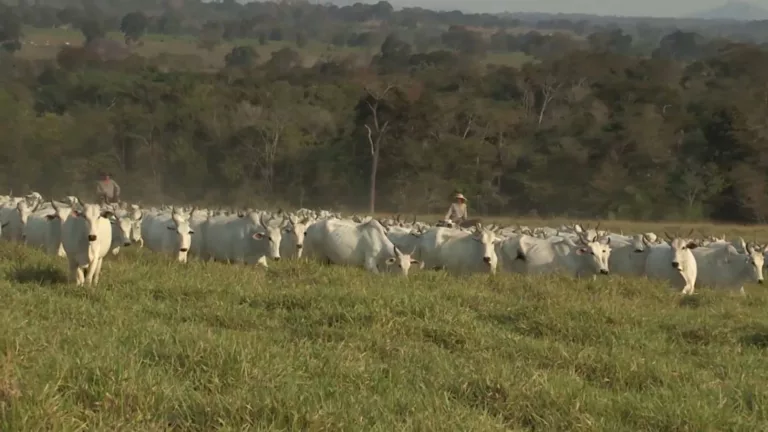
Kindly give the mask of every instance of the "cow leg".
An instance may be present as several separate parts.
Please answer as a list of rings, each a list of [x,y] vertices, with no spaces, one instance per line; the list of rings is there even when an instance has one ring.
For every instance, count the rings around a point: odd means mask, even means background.
[[[78,285],[80,284],[79,269],[77,263],[70,260],[69,265],[69,282],[71,283],[75,283]]]
[[[369,257],[370,258],[366,258],[364,268],[365,266],[365,269],[375,274],[379,274],[379,270],[375,258]]]
[[[76,279],[76,284],[77,286],[81,286],[84,284],[85,280],[84,274],[82,268],[81,268],[76,264],[75,263],[74,275],[75,281]]]
[[[94,284],[98,284],[99,282],[101,269],[103,264],[103,258],[98,258],[96,264],[95,262],[96,269],[93,276],[93,282]]]
[[[89,264],[86,276],[85,275],[86,282],[88,285],[92,285],[93,283],[94,276],[98,267],[98,264],[99,258],[97,258]]]

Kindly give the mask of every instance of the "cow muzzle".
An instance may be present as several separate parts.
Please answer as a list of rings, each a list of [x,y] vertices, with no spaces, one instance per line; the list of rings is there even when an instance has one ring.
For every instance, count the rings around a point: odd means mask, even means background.
[[[130,242],[124,242],[124,247],[127,247],[132,245],[132,243]]]
[[[280,261],[281,257],[274,257],[273,260],[276,261]]]
[[[87,236],[89,237],[88,238],[89,242],[92,242],[97,240],[97,236],[92,234]]]
[[[180,252],[184,252],[184,253],[188,252],[189,249],[187,248],[180,248],[179,250]]]
[[[679,262],[672,262],[671,265],[673,268],[678,269],[680,268],[680,266]]]
[[[300,250],[301,249],[303,249],[303,245],[302,244],[298,244],[297,243],[296,248]]]
[[[488,256],[484,256],[483,258],[483,262],[487,264],[490,264],[491,262],[491,257]]]
[[[758,284],[761,284],[761,286],[764,282],[763,278],[762,280],[761,278],[759,281],[758,279]]]
[[[609,270],[605,269],[601,269],[600,272],[600,274],[605,275],[609,275]]]

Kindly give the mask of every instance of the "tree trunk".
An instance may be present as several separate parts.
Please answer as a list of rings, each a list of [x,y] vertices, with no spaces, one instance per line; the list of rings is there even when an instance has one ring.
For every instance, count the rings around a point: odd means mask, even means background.
[[[370,184],[369,197],[369,211],[372,216],[375,212],[376,190],[376,184],[377,174],[379,159],[379,154],[380,146],[377,146],[374,151],[371,162]]]

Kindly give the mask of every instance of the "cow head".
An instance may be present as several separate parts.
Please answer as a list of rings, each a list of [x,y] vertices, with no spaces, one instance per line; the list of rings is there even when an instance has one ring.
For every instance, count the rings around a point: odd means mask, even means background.
[[[109,218],[114,215],[113,209],[102,209],[98,204],[85,204],[80,200],[78,198],[79,209],[73,209],[70,214],[70,216],[81,218],[85,221],[87,234],[89,243],[92,243],[98,240],[98,231],[97,233],[98,221],[101,218]]]
[[[261,232],[257,232],[252,235],[252,239],[268,242],[268,250],[267,257],[276,261],[280,260],[280,245],[282,238],[282,232],[289,222],[285,218],[278,221],[274,216],[268,219],[265,219],[263,212],[258,219],[260,227],[265,231]]]
[[[665,232],[667,238],[673,254],[671,264],[672,268],[684,275],[692,262],[695,262],[695,258],[691,252],[691,250],[699,246],[691,240],[679,237],[674,237]],[[692,229],[688,236],[693,233]]]
[[[187,255],[191,245],[191,237],[194,233],[189,223],[189,220],[194,212],[194,207],[188,215],[177,213],[175,209],[172,209],[171,218],[173,225],[167,226],[167,229],[175,234],[175,244],[177,247],[176,257],[179,262],[187,262]]]
[[[763,275],[763,268],[765,264],[765,258],[764,254],[767,249],[768,251],[768,246],[762,247],[756,245],[746,244],[743,239],[740,239],[741,246],[746,251],[746,260],[747,270],[755,281],[760,284],[763,284],[764,280]],[[736,249],[731,247],[734,251]]]
[[[643,253],[649,250],[649,248],[653,245],[653,241],[645,234],[638,234],[633,237],[632,244],[634,248],[634,253]]]
[[[16,208],[19,216],[22,240],[26,240],[26,227],[28,220],[29,216],[33,213],[38,209],[40,205],[39,201],[32,207],[28,206],[27,201],[21,200],[23,201],[19,201]]]
[[[585,257],[590,267],[597,273],[606,275],[609,274],[609,262],[611,250],[610,243],[610,237],[597,238],[597,234],[592,235],[590,238],[588,234],[579,234],[580,245],[576,250],[576,254]]]
[[[126,247],[132,244],[130,240],[130,235],[132,228],[132,222],[130,218],[126,217],[118,217],[110,221],[113,225],[113,238],[118,239],[122,245]]]
[[[411,236],[418,237],[422,236],[427,230],[424,226],[414,226],[409,233]]]
[[[135,210],[130,214],[129,218],[131,222],[130,234],[129,235],[128,240],[133,243],[143,244],[143,240],[141,232],[141,226],[143,218],[143,214],[141,210]]]
[[[397,273],[407,277],[409,272],[410,267],[414,264],[418,265],[420,262],[412,258],[410,254],[405,254],[400,251],[396,246],[393,247],[394,257],[389,258],[385,261],[388,267],[396,269]]]
[[[53,211],[51,214],[46,215],[45,218],[50,222],[56,221],[60,223],[63,223],[72,211],[72,207],[62,207],[58,206],[53,200],[50,201]]]
[[[482,261],[492,273],[495,273],[498,261],[498,260],[495,250],[495,242],[496,238],[493,232],[484,228],[481,223],[476,223],[475,230],[472,235],[472,239],[480,244],[482,255]]]
[[[292,215],[288,218],[289,224],[284,231],[291,236],[296,248],[296,255],[299,259],[302,255],[304,242],[306,231],[311,221],[307,216],[300,220]]]

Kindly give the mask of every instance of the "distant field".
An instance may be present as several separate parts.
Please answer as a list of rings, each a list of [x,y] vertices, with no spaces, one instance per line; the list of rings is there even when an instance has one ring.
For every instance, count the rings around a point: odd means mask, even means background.
[[[178,56],[199,56],[202,60],[202,67],[206,69],[218,69],[224,65],[224,58],[235,45],[249,45],[255,48],[263,61],[268,60],[272,52],[288,46],[301,54],[307,67],[323,58],[340,58],[352,55],[359,56],[361,61],[368,62],[379,49],[369,49],[341,48],[326,44],[310,43],[305,47],[300,49],[292,42],[271,42],[261,46],[258,41],[249,39],[223,43],[210,51],[198,47],[196,38],[158,35],[148,35],[141,39],[141,44],[132,46],[132,50],[138,54],[150,58],[162,54],[172,54]],[[53,59],[65,43],[77,46],[82,44],[84,39],[80,31],[68,29],[44,29],[26,28],[24,42],[20,55],[29,59]],[[491,53],[485,60],[489,63],[517,66],[533,59],[522,53]],[[113,32],[107,35],[112,39],[123,41],[125,37],[120,33]]]
[[[127,250],[105,262],[99,288],[78,288],[64,283],[64,261],[2,242],[0,252],[0,430],[206,430],[487,431],[500,430],[591,431],[768,431],[768,355],[768,293],[756,286],[747,287],[747,297],[702,289],[695,296],[683,297],[652,281],[607,276],[596,280],[505,275],[458,278],[432,271],[414,272],[409,279],[368,274],[360,270],[285,261],[266,269],[192,261],[184,267],[145,250]],[[642,225],[658,232],[674,225]],[[641,225],[623,224],[626,230]]]

